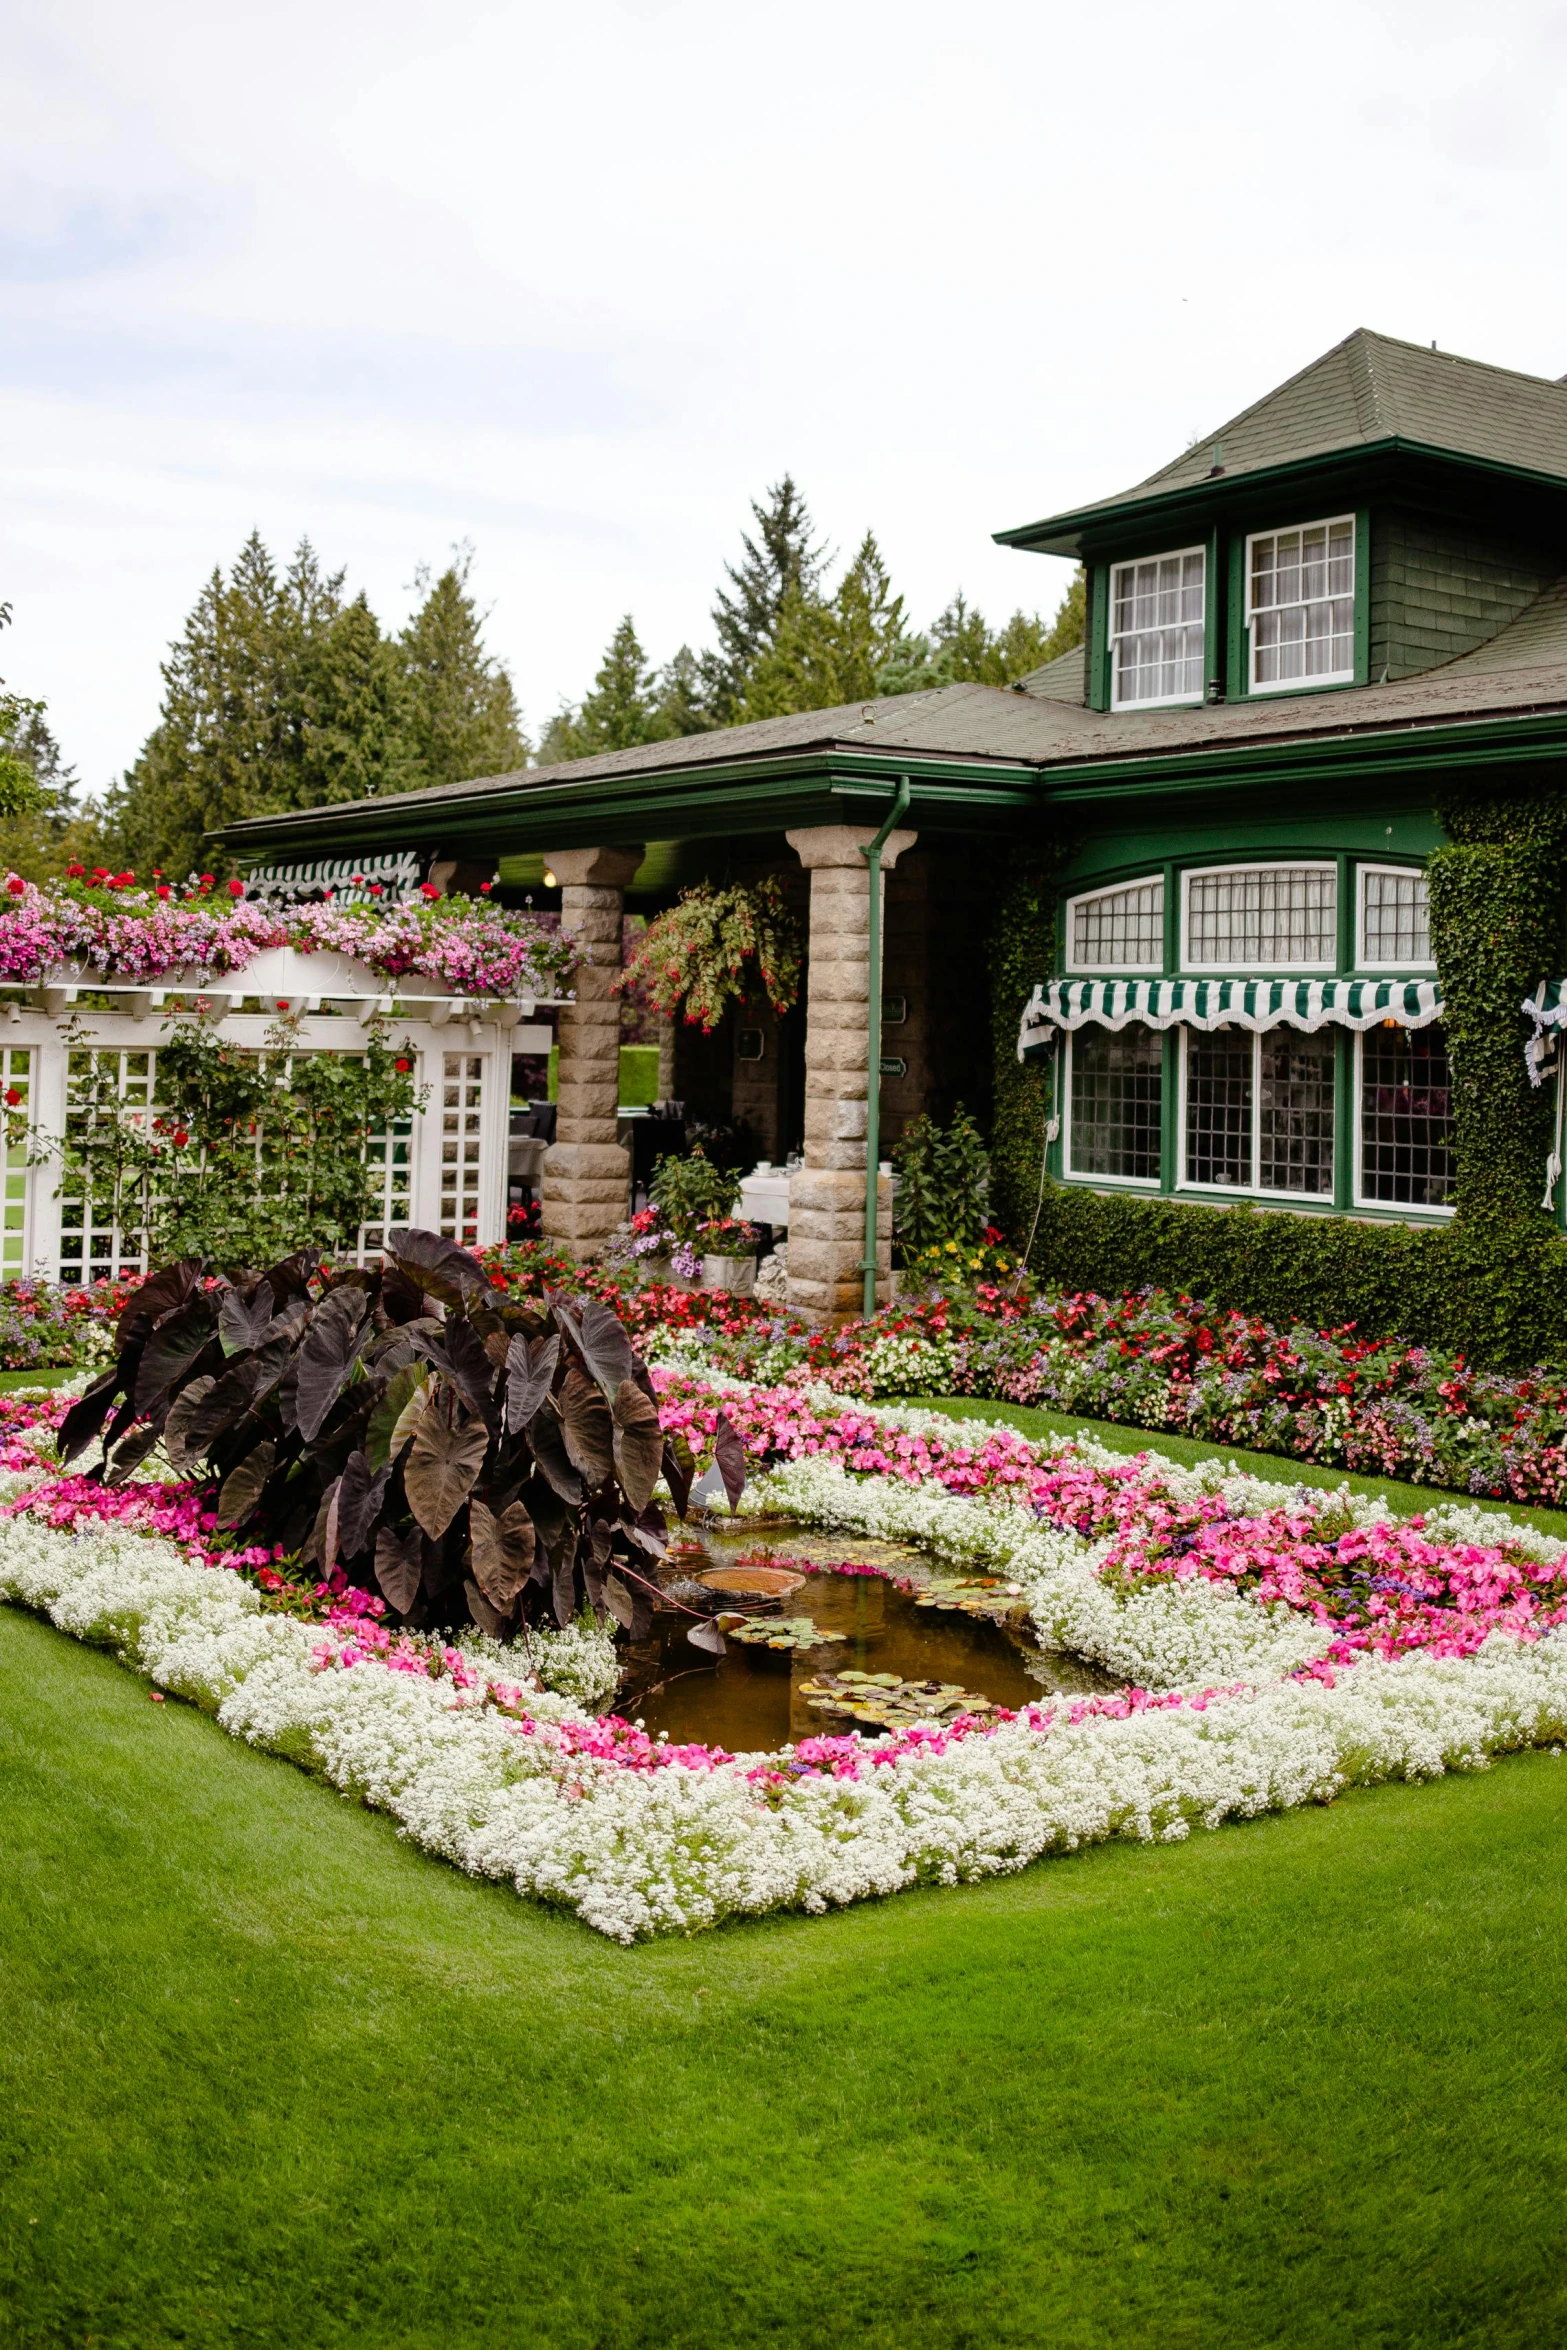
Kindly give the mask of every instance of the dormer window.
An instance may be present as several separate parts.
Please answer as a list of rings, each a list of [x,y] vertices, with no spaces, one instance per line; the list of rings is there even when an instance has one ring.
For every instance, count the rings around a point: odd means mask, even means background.
[[[1204,688],[1205,551],[1198,547],[1112,568],[1110,646],[1113,708],[1122,709],[1201,700]]]
[[[1313,525],[1251,537],[1247,543],[1247,624],[1250,648],[1250,692],[1259,693],[1354,681],[1355,526],[1353,517],[1342,517]]]

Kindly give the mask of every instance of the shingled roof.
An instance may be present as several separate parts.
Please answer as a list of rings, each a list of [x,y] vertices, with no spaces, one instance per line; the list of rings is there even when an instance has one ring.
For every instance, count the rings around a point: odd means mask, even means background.
[[[1120,492],[1060,516],[995,534],[1002,543],[1039,545],[1047,534],[1070,531],[1094,518],[1214,480],[1216,462],[1226,487],[1249,474],[1370,447],[1429,450],[1567,481],[1567,382],[1530,375],[1360,330],[1144,480]]]

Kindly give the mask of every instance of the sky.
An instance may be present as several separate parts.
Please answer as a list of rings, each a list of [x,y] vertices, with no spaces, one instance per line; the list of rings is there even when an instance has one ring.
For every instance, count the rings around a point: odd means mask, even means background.
[[[1056,605],[1069,568],[992,545],[989,533],[1131,484],[1361,325],[1551,377],[1567,372],[1567,10],[1518,0],[1265,6],[829,0],[554,0],[333,0],[36,7],[0,0],[0,599],[14,606],[0,668],[11,689],[45,697],[66,756],[95,791],[130,763],[158,714],[161,659],[213,564],[227,565],[252,527],[283,552],[304,533],[392,625],[410,610],[416,569],[469,542],[490,645],[510,666],[532,733],[587,688],[614,625],[629,610],[653,660],[707,640],[713,591],[756,497],[787,468],[841,554],[874,527],[915,622],[926,625],[959,587],[990,616]]]

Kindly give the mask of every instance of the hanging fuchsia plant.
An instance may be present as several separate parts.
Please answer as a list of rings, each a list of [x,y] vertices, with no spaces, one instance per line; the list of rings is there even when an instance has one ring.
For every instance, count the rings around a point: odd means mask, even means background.
[[[755,885],[736,885],[719,891],[704,883],[683,892],[676,906],[655,918],[632,951],[616,986],[618,992],[632,992],[666,1016],[681,1013],[687,1022],[711,1033],[731,1003],[742,1004],[761,990],[778,1014],[786,1013],[798,999],[802,962],[802,932],[777,879],[768,878]]]

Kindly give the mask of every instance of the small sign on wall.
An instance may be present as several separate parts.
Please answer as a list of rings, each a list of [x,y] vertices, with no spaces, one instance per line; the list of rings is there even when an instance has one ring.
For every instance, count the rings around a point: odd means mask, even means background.
[[[882,1016],[884,1025],[900,1025],[906,1021],[908,1014],[907,996],[903,994],[888,994],[883,997]]]
[[[759,1028],[743,1028],[738,1031],[737,1046],[737,1058],[743,1062],[761,1062],[765,1056],[765,1032]]]
[[[879,1073],[882,1078],[901,1078],[907,1076],[907,1063],[904,1058],[896,1056],[882,1056],[879,1065]]]

